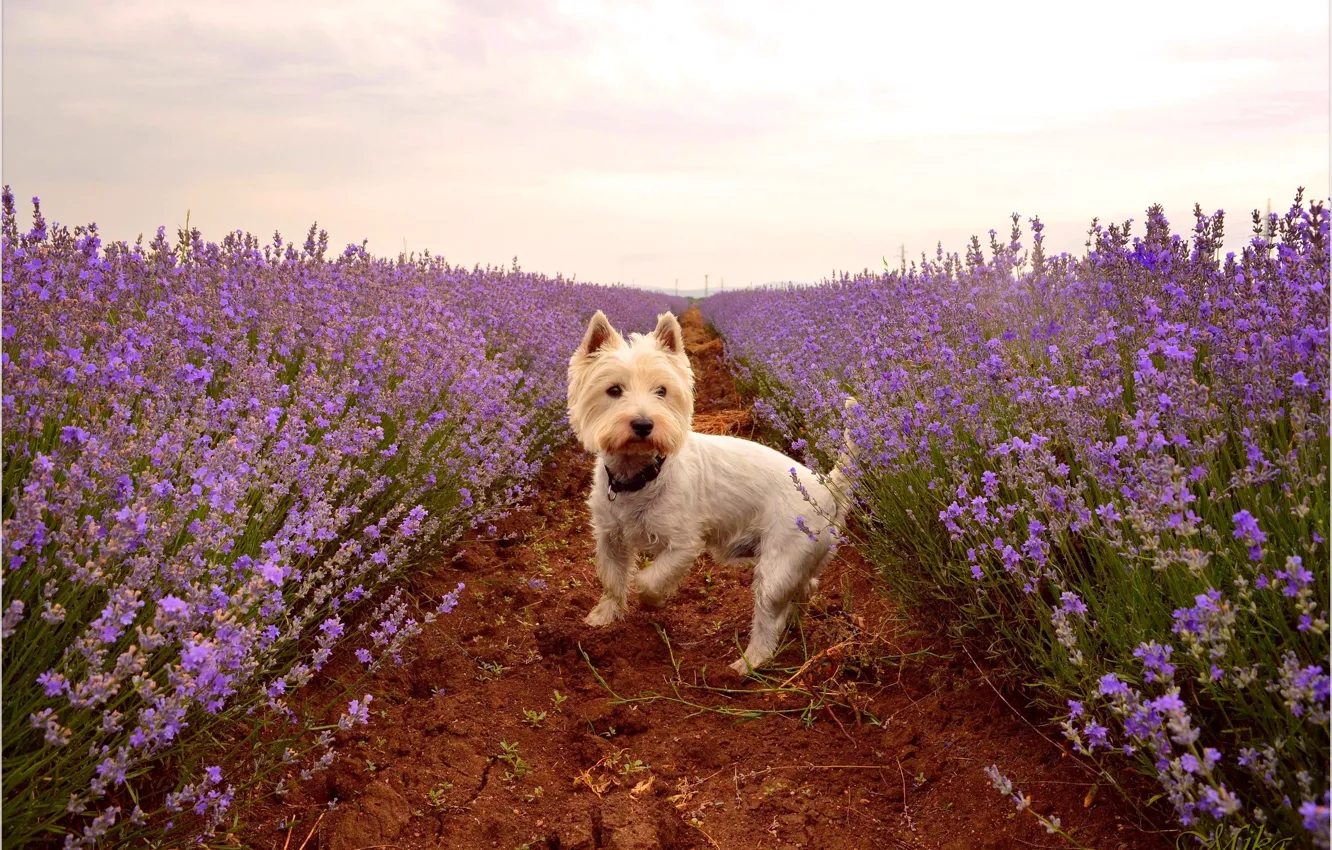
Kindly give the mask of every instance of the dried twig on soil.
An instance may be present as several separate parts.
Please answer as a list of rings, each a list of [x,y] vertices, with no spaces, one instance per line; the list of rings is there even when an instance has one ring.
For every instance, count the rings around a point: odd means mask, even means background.
[[[907,795],[904,770],[903,770],[900,759],[894,756],[901,777],[902,793],[903,821],[907,824],[908,828],[914,832],[916,827],[913,820],[910,815],[907,800]]]
[[[712,846],[718,850],[722,850],[720,845],[708,832],[704,830],[700,823],[691,820],[685,822],[690,826],[697,830]]]
[[[834,659],[840,654],[842,650],[853,644],[854,640],[848,639],[818,652],[806,660],[797,671],[784,681],[777,689],[784,689],[805,673],[811,666],[823,659],[827,658]]]
[[[298,849],[299,850],[305,850],[306,846],[314,835],[326,813],[326,811],[320,814],[315,823]]]

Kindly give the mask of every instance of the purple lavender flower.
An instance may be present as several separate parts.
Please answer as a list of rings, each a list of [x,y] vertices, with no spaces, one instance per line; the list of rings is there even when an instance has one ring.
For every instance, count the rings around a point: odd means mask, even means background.
[[[1298,807],[1304,829],[1309,832],[1314,843],[1318,847],[1325,848],[1329,846],[1329,833],[1332,828],[1332,816],[1330,812],[1327,793],[1325,793],[1321,804],[1311,800],[1306,800]]]
[[[1126,685],[1113,673],[1107,673],[1102,676],[1100,680],[1099,689],[1100,694],[1111,697],[1123,698],[1129,696],[1129,691]]]
[[[1141,643],[1134,651],[1133,656],[1141,660],[1144,670],[1144,677],[1147,682],[1172,681],[1176,667],[1168,662],[1173,652],[1173,647],[1169,645],[1161,645],[1154,641]]]
[[[369,705],[373,699],[373,695],[367,695],[362,699],[354,699],[350,701],[347,712],[341,716],[338,722],[339,729],[346,730],[358,724],[365,725],[369,723]]]
[[[457,586],[451,591],[443,595],[441,602],[437,609],[437,613],[442,614],[450,614],[457,606],[461,593],[465,588],[465,583],[459,582]]]

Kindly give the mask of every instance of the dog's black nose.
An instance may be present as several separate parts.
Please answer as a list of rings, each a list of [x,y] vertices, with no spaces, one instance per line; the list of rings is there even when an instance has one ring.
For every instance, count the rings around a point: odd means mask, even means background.
[[[651,434],[654,424],[652,419],[641,417],[631,421],[630,425],[635,434],[640,438],[646,438]]]

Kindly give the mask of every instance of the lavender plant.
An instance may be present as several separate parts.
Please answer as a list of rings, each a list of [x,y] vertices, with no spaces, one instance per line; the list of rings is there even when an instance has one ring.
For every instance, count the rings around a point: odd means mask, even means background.
[[[703,302],[704,314],[726,338],[735,369],[759,394],[758,411],[795,447],[829,464],[847,433],[856,448],[852,464],[871,555],[903,598],[946,619],[962,638],[983,642],[994,658],[1059,714],[1071,746],[1096,760],[1127,760],[1158,780],[1182,827],[1211,842],[1257,834],[1328,847],[1329,214],[1322,202],[1305,204],[1301,192],[1285,215],[1254,216],[1254,237],[1240,255],[1221,256],[1224,216],[1195,210],[1191,234],[1173,234],[1159,206],[1147,210],[1145,234],[1133,236],[1131,223],[1091,226],[1083,256],[1045,254],[1040,220],[1032,220],[1029,250],[1017,214],[1006,242],[991,230],[989,258],[975,237],[964,255],[943,253],[886,273],[845,274],[816,287],[727,292]],[[847,393],[860,403],[843,411]]]
[[[432,255],[377,259],[357,244],[330,258],[327,235],[312,226],[303,246],[236,233],[206,244],[197,230],[182,230],[173,246],[161,227],[149,244],[102,243],[96,228],[47,225],[35,198],[33,227],[21,234],[9,188],[3,195],[3,831],[6,844],[124,845],[139,837],[159,846],[193,844],[234,821],[238,801],[257,783],[283,794],[289,781],[332,764],[334,730],[366,722],[371,698],[350,681],[322,700],[310,692],[341,645],[366,672],[397,661],[423,624],[454,609],[462,585],[439,601],[413,599],[396,579],[423,559],[438,554],[468,528],[495,522],[523,497],[551,448],[565,438],[563,367],[589,315],[599,307],[643,328],[680,300],[619,287],[592,286],[504,268],[457,268]]]

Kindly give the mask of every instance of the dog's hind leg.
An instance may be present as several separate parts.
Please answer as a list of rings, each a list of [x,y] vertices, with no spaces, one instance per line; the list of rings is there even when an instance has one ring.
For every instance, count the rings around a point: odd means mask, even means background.
[[[640,604],[647,607],[660,608],[675,593],[686,574],[696,561],[703,548],[701,543],[696,542],[685,546],[671,546],[654,557],[651,564],[634,577],[634,583],[637,587]]]
[[[807,579],[799,587],[794,600],[797,604],[807,602],[814,596],[818,589],[820,581],[819,577],[824,569],[834,556],[835,550],[829,549],[826,554],[819,558],[814,568]]]
[[[608,529],[598,529],[596,565],[598,576],[603,588],[603,596],[585,619],[586,624],[592,626],[605,626],[621,618],[625,612],[633,553],[616,531]]]
[[[805,550],[788,551],[762,555],[756,565],[753,583],[754,611],[748,645],[740,659],[730,665],[731,669],[741,675],[766,663],[775,655],[796,595],[807,584],[809,552]]]

